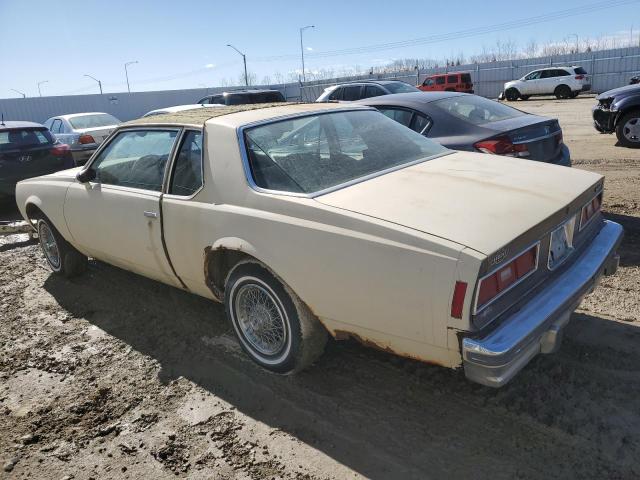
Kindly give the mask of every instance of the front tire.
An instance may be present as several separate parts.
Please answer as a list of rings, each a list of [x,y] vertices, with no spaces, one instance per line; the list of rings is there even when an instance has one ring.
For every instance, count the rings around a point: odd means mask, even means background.
[[[47,262],[54,273],[64,276],[68,278],[79,275],[86,271],[88,262],[88,258],[82,254],[66,241],[48,219],[44,218],[40,218],[37,223],[37,227],[39,242]]]
[[[323,353],[327,340],[327,332],[297,295],[260,264],[254,261],[247,261],[237,264],[228,276],[225,287],[225,302],[226,314],[243,349],[255,363],[271,371],[282,374],[296,373],[308,367]]]
[[[506,90],[505,94],[505,98],[509,101],[515,101],[520,97],[520,93],[517,89],[513,88],[510,88]]]
[[[624,146],[630,148],[640,148],[640,110],[635,110],[624,115],[618,122],[616,126],[616,135],[620,143]]]

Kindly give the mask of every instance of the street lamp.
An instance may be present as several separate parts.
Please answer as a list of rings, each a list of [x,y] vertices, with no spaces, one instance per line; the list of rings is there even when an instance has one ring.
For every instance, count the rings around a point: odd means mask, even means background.
[[[23,98],[26,98],[26,94],[23,92],[19,91],[15,89],[9,89],[11,90],[21,95],[22,95]]]
[[[100,91],[100,94],[103,94],[101,81],[90,75],[84,74],[84,76],[90,78],[94,80],[98,83]]]
[[[225,45],[233,49],[243,57],[244,69],[245,85],[248,86],[247,66],[246,65],[246,55],[237,49],[237,48],[230,44]]]
[[[303,31],[310,28],[315,28],[315,26],[313,25],[309,25],[300,28],[300,42],[301,54],[302,72],[302,76],[303,82],[306,82],[305,70],[304,57],[303,34]]]
[[[42,97],[40,85],[41,85],[50,81],[46,80],[44,81],[37,82],[38,90],[40,98],[41,97]]]
[[[129,65],[140,63],[137,61],[132,61],[130,62],[126,62],[124,65],[126,79],[128,92],[130,93],[130,88],[127,69]]]

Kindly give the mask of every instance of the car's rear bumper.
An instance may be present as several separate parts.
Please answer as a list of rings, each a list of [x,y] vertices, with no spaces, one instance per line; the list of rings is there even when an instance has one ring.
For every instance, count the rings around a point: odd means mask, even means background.
[[[606,220],[603,227],[590,244],[571,265],[554,280],[549,283],[521,308],[506,319],[495,329],[481,338],[466,337],[462,341],[463,365],[466,377],[471,380],[487,386],[498,387],[502,386],[510,380],[538,353],[552,353],[558,348],[561,341],[563,329],[568,322],[573,311],[580,303],[584,296],[592,291],[603,274],[608,275],[615,273],[620,259],[615,252],[623,237],[623,229],[619,224]]]
[[[563,143],[561,147],[560,152],[556,157],[549,162],[549,163],[557,165],[571,167],[571,162],[570,151],[567,145]]]

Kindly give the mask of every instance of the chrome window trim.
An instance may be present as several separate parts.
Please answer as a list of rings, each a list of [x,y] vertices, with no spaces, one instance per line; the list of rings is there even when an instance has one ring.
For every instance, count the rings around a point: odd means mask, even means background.
[[[446,150],[442,153],[425,157],[400,165],[398,165],[341,183],[315,192],[307,193],[290,192],[278,190],[266,189],[257,185],[254,180],[252,174],[248,156],[248,150],[245,139],[245,131],[252,128],[294,118],[302,118],[310,116],[315,116],[339,112],[360,111],[378,111],[379,115],[384,115],[375,108],[369,106],[356,108],[350,107],[284,115],[254,122],[246,124],[237,128],[236,133],[246,181],[249,187],[258,193],[278,195],[312,199],[386,174],[437,158],[455,153],[453,150]]]
[[[580,210],[580,220],[579,225],[578,232],[581,232],[596,216],[596,211],[583,225],[582,221],[583,215],[582,215],[584,208],[593,201],[593,199],[603,194],[603,189],[600,189],[595,195],[591,197],[589,201],[582,206]],[[602,199],[598,211],[599,212],[601,211],[602,203]]]
[[[538,271],[540,253],[541,241],[538,240],[509,258],[509,260],[501,262],[500,266],[496,267],[478,279],[476,289],[474,296],[473,309],[473,315],[476,315],[492,304],[525,280]],[[536,259],[534,269],[529,272],[524,276],[519,279],[506,289],[499,293],[488,302],[480,307],[478,307],[479,295],[481,282],[495,273],[533,247],[536,247]]]
[[[204,166],[205,138],[205,128],[184,127],[176,144],[175,151],[168,169],[166,170],[167,176],[167,180],[166,185],[163,185],[163,198],[165,197],[173,199],[190,200],[203,190],[205,185]],[[179,149],[182,145],[183,141],[189,131],[192,131],[202,134],[201,169],[201,186],[192,194],[188,196],[169,193],[169,189],[173,174],[174,165],[178,155]]]

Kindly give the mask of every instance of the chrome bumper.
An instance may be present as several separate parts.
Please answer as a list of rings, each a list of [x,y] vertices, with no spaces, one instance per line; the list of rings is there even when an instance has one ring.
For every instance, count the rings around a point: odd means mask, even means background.
[[[619,260],[616,250],[622,239],[623,229],[619,224],[606,220],[603,227],[590,244],[570,266],[521,308],[483,338],[465,337],[462,342],[463,367],[467,378],[483,385],[494,387],[503,386],[538,353],[551,353],[557,350],[561,342],[563,328],[569,321],[571,314],[580,303],[584,296],[592,291],[603,274],[610,275],[616,272]]]

